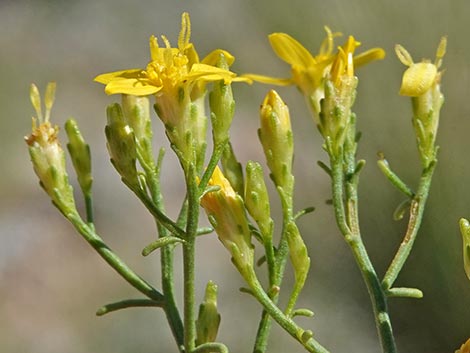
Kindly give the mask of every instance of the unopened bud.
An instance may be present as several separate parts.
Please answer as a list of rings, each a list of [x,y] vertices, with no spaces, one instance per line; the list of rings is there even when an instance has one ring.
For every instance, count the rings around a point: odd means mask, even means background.
[[[215,83],[212,91],[210,92],[209,99],[211,111],[211,120],[213,132],[213,136],[214,144],[216,145],[229,139],[229,130],[234,114],[235,104],[230,83],[227,84],[222,80]],[[220,53],[217,63],[217,67],[228,70],[229,67],[226,59],[223,53]]]
[[[202,344],[215,341],[217,336],[218,330],[220,324],[221,318],[217,308],[217,293],[218,289],[216,284],[211,281],[207,283],[204,300],[199,307],[198,317],[196,323],[197,334],[196,343],[198,346]]]
[[[469,221],[463,218],[460,221],[460,227],[461,233],[463,240],[463,251],[464,269],[467,276],[470,281],[470,225]]]
[[[308,255],[307,248],[305,244],[295,223],[292,222],[287,225],[286,234],[289,250],[290,259],[294,270],[296,285],[299,291],[303,286],[307,277],[310,266],[310,258]]]
[[[273,222],[270,215],[270,205],[269,198],[263,175],[263,171],[261,166],[258,162],[248,161],[246,168],[246,179],[245,198],[244,198],[246,207],[249,213],[259,226],[263,239],[267,240],[266,238],[272,236],[272,232]]]
[[[111,158],[111,161],[118,172],[130,187],[138,187],[138,181],[136,163],[137,153],[134,133],[130,126],[125,123],[121,107],[119,104],[115,103],[107,107],[107,115],[108,123],[105,129],[108,150]]]
[[[72,161],[77,177],[80,186],[84,194],[90,194],[92,185],[91,164],[91,157],[89,145],[85,141],[80,131],[76,121],[73,119],[68,119],[65,125],[65,128],[69,141],[67,148],[71,157]]]
[[[282,188],[291,195],[293,186],[292,166],[294,146],[293,143],[293,138],[288,107],[282,100],[276,91],[272,90],[267,94],[260,109],[261,125],[259,132],[259,136],[273,180],[277,186]]]
[[[240,195],[244,195],[244,187],[243,172],[241,164],[238,161],[233,150],[231,143],[229,142],[224,150],[222,154],[221,161],[223,172],[226,177],[229,181],[235,191]]]
[[[229,182],[217,166],[208,185],[221,187],[219,190],[209,192],[204,195],[201,200],[201,205],[205,210],[211,223],[224,246],[230,251],[234,263],[243,276],[252,270],[254,261],[254,254],[253,247],[251,243],[251,233],[249,227],[244,205],[242,198],[235,192]]]
[[[136,140],[140,143],[144,141],[151,141],[152,137],[152,132],[150,115],[149,108],[149,99],[144,96],[137,96],[122,94],[122,109],[125,120],[128,125],[133,129]]]

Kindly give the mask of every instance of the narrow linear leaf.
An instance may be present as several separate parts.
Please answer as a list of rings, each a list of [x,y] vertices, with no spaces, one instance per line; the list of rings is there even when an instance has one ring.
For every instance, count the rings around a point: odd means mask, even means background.
[[[170,245],[176,243],[182,243],[186,242],[182,239],[172,236],[167,236],[160,238],[146,246],[142,251],[142,256],[147,256],[154,251],[164,246]]]

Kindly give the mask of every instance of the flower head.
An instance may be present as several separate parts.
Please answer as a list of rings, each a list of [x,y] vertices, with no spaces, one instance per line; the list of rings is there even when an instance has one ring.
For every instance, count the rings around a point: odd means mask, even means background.
[[[208,192],[201,198],[201,205],[205,210],[219,238],[226,248],[230,251],[234,263],[242,274],[252,267],[253,263],[253,249],[251,243],[251,235],[243,201],[241,197],[234,191],[230,183],[225,177],[219,168],[216,167],[208,184],[210,186],[216,186],[221,189]]]
[[[156,94],[160,92],[175,94],[181,85],[193,85],[198,82],[205,82],[223,80],[227,82],[234,81],[236,74],[230,71],[218,68],[213,65],[221,52],[231,64],[234,60],[233,56],[228,52],[218,49],[211,53],[201,61],[193,45],[190,41],[191,30],[189,13],[182,13],[182,25],[178,40],[178,47],[174,48],[165,36],[160,37],[165,45],[161,48],[155,35],[150,37],[150,55],[151,59],[145,69],[131,69],[102,74],[96,77],[95,81],[106,85],[105,90],[106,94],[116,94],[120,93],[140,96]]]
[[[437,48],[435,62],[432,63],[428,60],[424,60],[419,63],[414,63],[412,57],[406,49],[400,45],[396,45],[395,50],[398,57],[401,62],[408,67],[403,76],[402,83],[400,90],[400,95],[415,97],[423,95],[427,91],[435,84],[440,82],[442,72],[438,70],[442,64],[442,60],[445,54],[446,50],[447,41],[446,37],[443,37],[440,42]]]
[[[305,47],[292,37],[284,33],[274,33],[269,36],[269,40],[272,47],[276,54],[283,60],[291,65],[291,78],[287,79],[281,79],[258,75],[245,75],[254,80],[270,84],[284,85],[295,84],[308,99],[318,102],[323,98],[323,81],[336,57],[340,54],[334,54],[334,38],[340,36],[342,33],[333,33],[328,27],[324,27],[327,34],[320,47],[319,53],[315,56],[310,53]],[[380,48],[373,48],[352,58],[354,66],[361,66],[374,60],[384,59],[385,54],[384,50]],[[313,108],[318,113],[318,106]],[[356,41],[356,46],[360,44]]]
[[[446,37],[442,37],[438,46],[434,63],[432,63],[428,60],[424,60],[419,63],[414,63],[412,58],[408,51],[398,44],[395,48],[396,54],[401,62],[408,67],[403,75],[400,93],[402,95],[411,97],[413,112],[413,124],[423,167],[426,168],[435,158],[436,151],[435,142],[439,122],[440,110],[444,101],[444,97],[441,91],[440,86],[442,74],[439,70],[442,64],[442,60],[445,54],[446,50],[447,41]]]
[[[41,99],[37,85],[31,84],[30,95],[32,104],[36,112],[37,116],[32,118],[32,131],[31,135],[24,138],[29,147],[29,151],[34,170],[38,177],[43,188],[51,198],[54,204],[65,214],[77,213],[72,188],[69,183],[65,162],[65,154],[60,144],[57,136],[59,131],[59,127],[51,125],[50,120],[50,115],[54,100],[56,86],[54,82],[50,82],[47,87],[45,97],[45,114],[43,115],[41,107]]]

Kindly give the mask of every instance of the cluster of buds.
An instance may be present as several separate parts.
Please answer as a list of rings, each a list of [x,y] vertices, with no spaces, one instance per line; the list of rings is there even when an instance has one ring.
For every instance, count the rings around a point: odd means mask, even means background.
[[[50,115],[55,96],[55,83],[52,82],[47,85],[45,97],[45,114],[42,115],[41,100],[38,88],[33,84],[31,85],[30,96],[32,104],[36,112],[37,116],[32,118],[32,134],[24,139],[29,147],[29,151],[34,170],[38,177],[43,188],[49,196],[56,207],[65,215],[77,214],[73,192],[73,190],[69,182],[65,161],[65,153],[60,144],[57,136],[59,130],[57,126],[50,125]]]
[[[221,318],[217,308],[217,293],[218,289],[216,284],[209,280],[206,287],[204,299],[199,308],[198,319],[197,317],[196,326],[197,330],[196,345],[200,345],[211,342],[215,342],[217,336]]]
[[[412,57],[406,49],[399,45],[396,46],[395,50],[398,57],[401,62],[408,67],[403,76],[400,92],[401,95],[412,97],[413,119],[412,119],[417,141],[418,147],[423,168],[427,168],[431,162],[435,160],[436,149],[435,142],[439,120],[440,110],[444,101],[444,97],[440,89],[440,83],[442,74],[439,70],[442,64],[442,60],[445,54],[447,41],[444,36],[440,42],[437,49],[435,62],[431,63],[428,59],[418,63],[414,63]]]

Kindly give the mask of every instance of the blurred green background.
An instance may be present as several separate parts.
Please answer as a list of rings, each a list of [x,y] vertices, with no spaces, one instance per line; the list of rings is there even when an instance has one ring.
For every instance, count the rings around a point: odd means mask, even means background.
[[[179,33],[181,12],[189,10],[192,22],[192,38],[201,56],[218,47],[231,51],[238,58],[232,70],[286,76],[290,68],[273,55],[266,36],[275,31],[288,32],[315,53],[324,35],[323,25],[358,37],[364,49],[381,45],[388,53],[386,59],[359,70],[360,81],[355,109],[363,136],[358,156],[369,161],[360,180],[360,210],[364,239],[379,273],[383,273],[401,239],[406,222],[393,222],[391,214],[402,198],[384,179],[375,165],[377,151],[383,151],[396,171],[411,185],[417,185],[419,162],[411,126],[409,100],[397,94],[404,68],[392,52],[396,42],[408,49],[416,61],[424,57],[433,58],[441,35],[448,35],[448,51],[444,61],[443,90],[447,98],[441,115],[439,163],[418,241],[396,285],[418,287],[426,294],[422,300],[390,299],[391,314],[400,352],[451,353],[470,336],[470,283],[464,276],[458,218],[470,215],[469,117],[470,47],[468,24],[470,4],[467,0],[442,1],[248,0],[42,1],[0,1],[0,112],[1,116],[0,185],[0,349],[1,353],[177,352],[161,311],[150,309],[126,310],[97,319],[94,314],[99,305],[139,295],[116,276],[59,215],[39,187],[31,167],[23,136],[29,133],[32,110],[28,96],[29,84],[34,81],[43,90],[48,80],[56,80],[59,86],[52,119],[61,126],[71,114],[77,119],[92,148],[95,183],[96,226],[105,239],[136,270],[157,284],[159,280],[158,255],[143,259],[139,251],[154,238],[152,219],[122,185],[108,160],[104,139],[105,106],[119,98],[105,96],[102,86],[91,81],[99,73],[147,65],[149,35],[166,34],[174,44]],[[315,318],[298,320],[314,330],[316,338],[333,352],[379,353],[379,347],[367,293],[352,257],[335,226],[331,207],[324,203],[330,196],[328,177],[316,165],[317,160],[327,161],[317,132],[300,95],[291,87],[278,90],[290,106],[296,144],[297,208],[315,205],[316,211],[299,222],[310,249],[312,271],[300,304],[315,310]],[[229,262],[229,255],[213,235],[202,238],[198,250],[198,301],[209,278],[220,284],[221,338],[235,352],[250,352],[260,310],[252,298],[237,291],[243,283]],[[258,107],[269,87],[237,85],[235,92],[238,105],[231,135],[241,161],[264,160],[257,139]],[[170,214],[174,216],[183,195],[180,170],[170,152],[165,162],[164,187]],[[295,341],[275,327],[269,352],[301,352]],[[158,146],[168,146],[160,125],[155,123]]]

